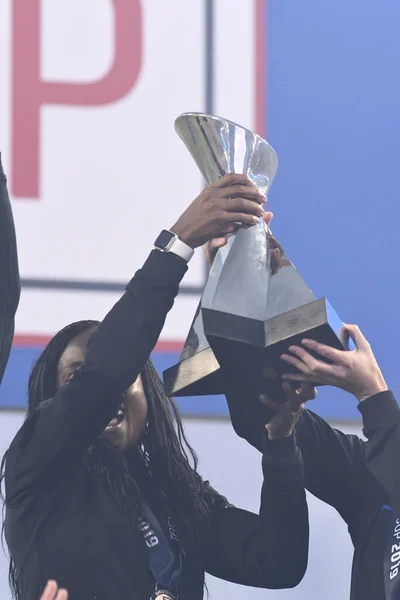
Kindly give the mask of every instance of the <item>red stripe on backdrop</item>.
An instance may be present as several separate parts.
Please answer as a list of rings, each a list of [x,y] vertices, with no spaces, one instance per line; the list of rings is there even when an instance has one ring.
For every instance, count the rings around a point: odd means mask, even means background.
[[[40,335],[18,334],[14,336],[13,345],[16,347],[44,347],[50,340],[52,336],[46,335]],[[184,343],[183,341],[167,340],[159,340],[155,348],[156,351],[163,352],[176,353],[180,353],[183,347]]]
[[[267,77],[266,66],[267,63],[266,58],[267,47],[266,40],[266,22],[267,0],[255,0],[255,66],[255,132],[261,136],[266,138],[266,81]]]

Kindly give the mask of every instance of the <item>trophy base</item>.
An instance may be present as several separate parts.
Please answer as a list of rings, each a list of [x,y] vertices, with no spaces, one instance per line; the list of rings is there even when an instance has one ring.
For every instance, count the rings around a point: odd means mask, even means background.
[[[240,378],[241,382],[245,381],[249,392],[253,394],[269,393],[279,397],[282,393],[282,374],[299,372],[279,357],[288,350],[289,346],[295,344],[299,345],[305,337],[341,350],[350,349],[354,346],[346,340],[343,334],[343,323],[326,299],[320,299],[271,318],[263,322],[210,309],[202,309],[202,313],[205,333],[210,346],[164,371],[163,375],[166,394],[172,397],[224,394],[226,378]]]

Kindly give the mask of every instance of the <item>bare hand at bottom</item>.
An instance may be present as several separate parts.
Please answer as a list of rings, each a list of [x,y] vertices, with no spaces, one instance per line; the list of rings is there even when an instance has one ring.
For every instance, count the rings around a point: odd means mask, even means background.
[[[68,600],[68,592],[64,589],[59,589],[57,584],[58,583],[52,580],[49,580],[44,590],[40,600]]]

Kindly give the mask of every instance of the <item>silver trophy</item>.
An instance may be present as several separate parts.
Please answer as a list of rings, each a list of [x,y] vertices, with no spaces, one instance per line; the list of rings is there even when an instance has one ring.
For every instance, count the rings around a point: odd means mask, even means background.
[[[292,343],[297,343],[306,336],[342,349],[347,345],[342,335],[343,324],[326,299],[317,300],[286,256],[281,246],[260,218],[258,224],[249,228],[240,227],[237,232],[229,237],[227,245],[218,250],[178,364],[164,371],[164,384],[168,395],[182,396],[224,393],[223,371],[233,373],[249,382],[248,388],[257,393],[281,391],[280,375],[293,369],[279,357]],[[247,129],[227,120],[206,114],[185,113],[175,121],[175,129],[190,152],[209,186],[228,173],[241,173],[249,176],[265,197],[276,174],[278,163],[276,152],[264,139]]]

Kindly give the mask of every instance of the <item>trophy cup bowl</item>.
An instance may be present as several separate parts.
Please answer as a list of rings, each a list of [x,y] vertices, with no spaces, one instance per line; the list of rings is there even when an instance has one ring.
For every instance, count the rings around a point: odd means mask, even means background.
[[[343,323],[326,299],[317,299],[286,256],[282,247],[261,219],[254,227],[240,229],[229,237],[227,245],[218,250],[178,364],[164,371],[164,383],[167,395],[186,396],[224,393],[224,378],[234,376],[246,381],[246,387],[253,393],[282,395],[281,374],[297,371],[279,358],[291,345],[300,343],[302,338],[307,337],[343,350],[348,343],[343,334]],[[229,172],[247,174],[265,197],[277,172],[278,161],[276,153],[266,140],[238,124],[216,116],[199,113],[185,113],[175,120],[175,129],[187,147],[208,185],[212,185]]]

